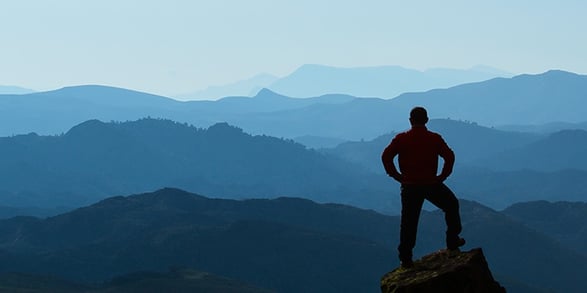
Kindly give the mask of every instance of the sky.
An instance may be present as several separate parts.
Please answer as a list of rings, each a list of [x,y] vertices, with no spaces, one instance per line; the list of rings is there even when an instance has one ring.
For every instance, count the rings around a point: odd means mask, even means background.
[[[121,87],[169,96],[194,92],[212,85],[221,85],[249,78],[262,73],[285,76],[304,64],[319,64],[342,67],[396,65],[422,70],[439,67],[464,69],[477,65],[486,65],[513,73],[539,73],[556,68],[587,75],[587,39],[584,34],[587,29],[587,1],[579,0],[544,1],[540,0],[427,0],[352,0],[157,0],[21,0],[2,2],[0,13],[0,85],[14,85],[37,90],[50,90],[72,85],[97,84]]]

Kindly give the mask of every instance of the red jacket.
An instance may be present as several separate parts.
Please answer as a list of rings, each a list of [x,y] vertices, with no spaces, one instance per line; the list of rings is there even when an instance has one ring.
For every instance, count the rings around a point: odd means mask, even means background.
[[[388,175],[394,178],[403,184],[430,184],[442,182],[452,173],[455,158],[454,153],[439,134],[427,130],[426,126],[413,126],[410,130],[396,135],[391,142],[385,149],[382,154],[382,161]],[[441,174],[437,176],[438,168],[438,157],[440,156],[445,160]],[[400,172],[397,171],[394,163],[394,159],[397,154],[398,158]]]

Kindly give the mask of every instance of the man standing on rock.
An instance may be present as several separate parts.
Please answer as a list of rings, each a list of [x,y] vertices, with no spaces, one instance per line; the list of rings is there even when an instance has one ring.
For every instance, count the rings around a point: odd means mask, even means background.
[[[454,153],[439,134],[429,131],[425,126],[428,121],[427,110],[422,107],[416,107],[411,110],[409,120],[412,126],[410,130],[397,134],[383,152],[382,159],[385,170],[389,176],[401,183],[401,197],[402,207],[401,214],[400,243],[398,247],[399,257],[403,268],[413,267],[412,252],[416,242],[417,228],[422,206],[425,198],[444,212],[447,227],[446,236],[447,250],[456,250],[465,244],[465,240],[459,237],[462,228],[459,211],[459,203],[454,194],[443,182],[452,172],[455,158]],[[444,163],[441,173],[437,176],[438,168],[438,156],[443,157]],[[398,155],[399,173],[394,163],[395,156]]]

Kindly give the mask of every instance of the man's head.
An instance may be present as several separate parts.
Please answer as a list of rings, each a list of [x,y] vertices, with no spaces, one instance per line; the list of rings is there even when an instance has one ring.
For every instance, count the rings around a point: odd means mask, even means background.
[[[426,109],[422,107],[414,107],[410,112],[410,118],[409,118],[411,125],[416,126],[423,126],[428,122],[428,118]]]

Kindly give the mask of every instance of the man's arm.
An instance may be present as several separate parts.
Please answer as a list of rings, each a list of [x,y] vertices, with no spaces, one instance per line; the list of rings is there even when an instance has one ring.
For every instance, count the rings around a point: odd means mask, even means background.
[[[384,150],[381,157],[383,165],[387,174],[393,178],[397,181],[401,183],[402,179],[402,175],[398,172],[396,167],[394,163],[394,157],[399,153],[398,146],[398,142],[396,137],[392,141]]]
[[[442,182],[448,178],[452,172],[455,160],[455,156],[453,151],[452,150],[440,136],[439,138],[439,145],[440,143],[439,155],[443,158],[444,162],[443,167],[441,173],[438,177],[441,183]]]

